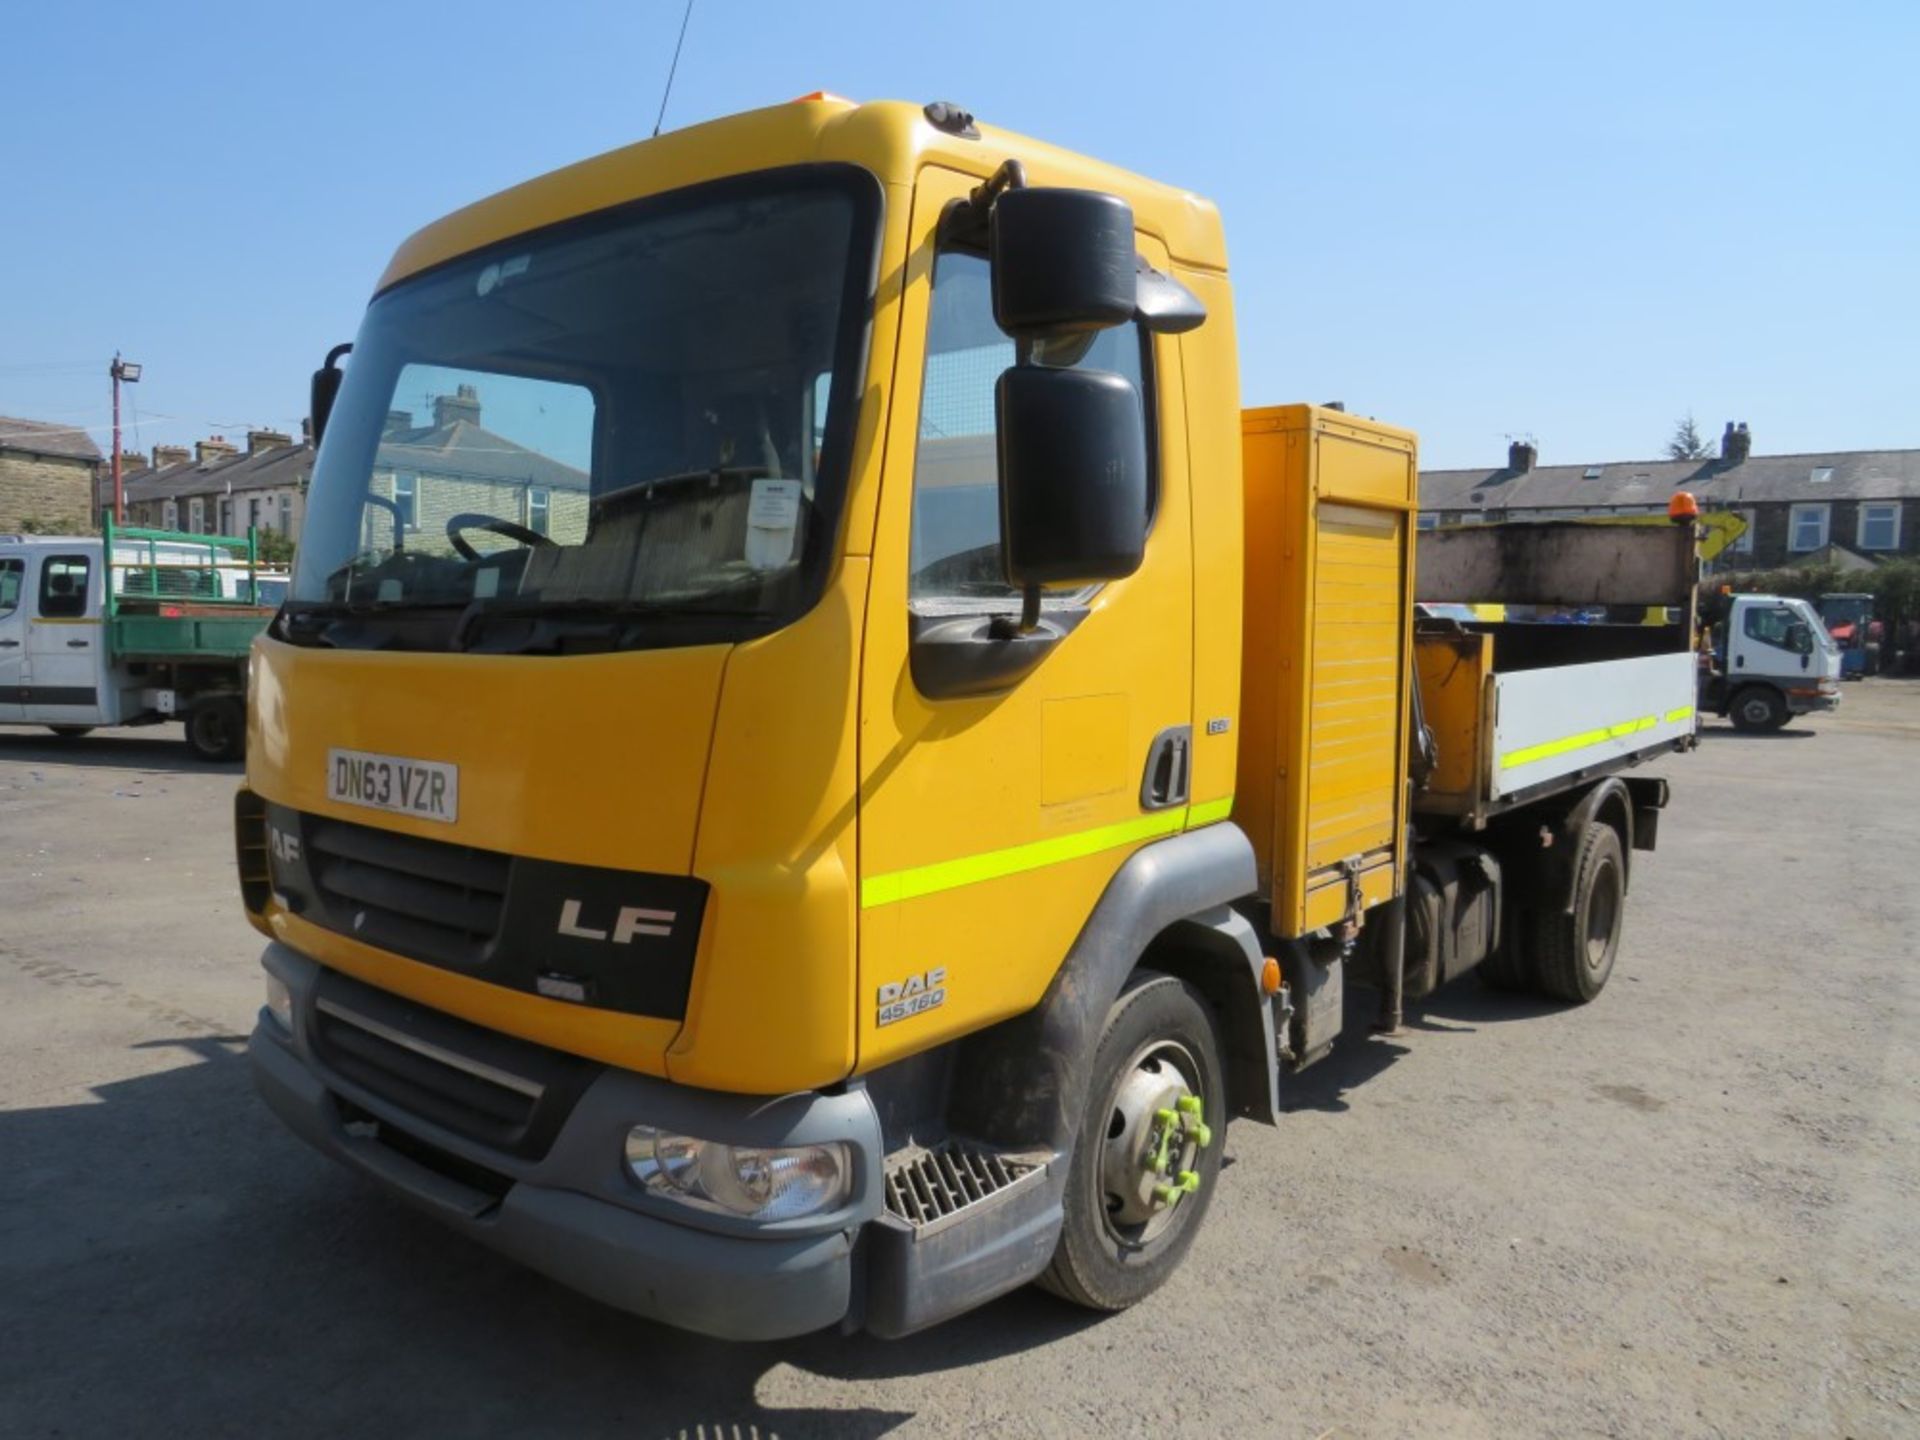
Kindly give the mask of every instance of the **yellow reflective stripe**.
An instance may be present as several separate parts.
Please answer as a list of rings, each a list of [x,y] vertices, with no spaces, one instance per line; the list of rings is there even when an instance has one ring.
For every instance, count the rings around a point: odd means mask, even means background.
[[[1685,706],[1668,711],[1664,717],[1666,723],[1675,723],[1692,718],[1694,714],[1694,706]]]
[[[1504,770],[1630,735],[1657,726],[1662,720],[1656,714],[1618,723],[1610,727],[1592,730],[1562,739],[1543,743],[1507,753],[1500,758],[1500,766]],[[1677,712],[1669,712],[1668,721],[1684,717]],[[1690,707],[1684,714],[1691,714]]]
[[[1234,797],[1230,795],[1223,798],[1201,803],[1189,807],[1186,824],[1188,828],[1214,823],[1228,818],[1232,810]]]
[[[1195,806],[1158,812],[1086,831],[867,878],[861,883],[860,902],[863,910],[1069,861],[1139,841],[1173,834],[1189,826],[1212,823],[1227,817],[1232,807],[1232,796]]]

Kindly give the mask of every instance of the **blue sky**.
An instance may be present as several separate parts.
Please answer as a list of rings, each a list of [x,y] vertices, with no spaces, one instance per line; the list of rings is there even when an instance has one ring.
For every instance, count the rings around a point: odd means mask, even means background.
[[[1200,191],[1222,205],[1237,286],[1244,403],[1332,399],[1421,431],[1427,465],[1499,463],[1509,433],[1537,436],[1543,462],[1649,457],[1689,408],[1706,431],[1747,419],[1760,452],[1920,445],[1920,83],[1920,4],[1888,3],[1323,4],[783,4],[698,0],[666,123],[672,127],[824,88],[855,98],[955,99],[990,120]],[[143,445],[299,422],[308,374],[330,343],[348,338],[391,249],[420,223],[508,184],[649,133],[680,17],[680,0],[579,3],[110,4],[15,6],[0,102],[0,412],[106,430],[106,363],[116,347],[147,367],[132,395]]]

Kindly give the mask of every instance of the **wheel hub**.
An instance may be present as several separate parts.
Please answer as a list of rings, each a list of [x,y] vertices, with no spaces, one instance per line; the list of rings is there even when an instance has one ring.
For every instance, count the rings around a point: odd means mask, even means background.
[[[1204,1123],[1204,1099],[1194,1091],[1192,1077],[1198,1071],[1190,1055],[1177,1044],[1162,1042],[1145,1049],[1124,1072],[1108,1111],[1107,1139],[1102,1153],[1102,1178],[1108,1224],[1118,1237],[1135,1244],[1150,1238],[1168,1221],[1180,1201],[1200,1187],[1195,1164],[1198,1154],[1211,1143],[1211,1128]]]

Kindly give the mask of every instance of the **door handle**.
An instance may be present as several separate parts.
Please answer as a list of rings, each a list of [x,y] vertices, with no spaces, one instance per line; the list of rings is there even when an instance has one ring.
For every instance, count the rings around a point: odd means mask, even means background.
[[[70,640],[66,642],[68,648],[80,649],[81,648],[88,648],[89,642],[85,640]]]
[[[20,642],[12,639],[0,640],[0,648],[18,648]]]
[[[1744,655],[1736,656],[1735,663],[1735,668],[1744,668],[1745,663],[1745,659]]]
[[[1140,797],[1142,810],[1161,810],[1186,803],[1190,789],[1191,753],[1191,728],[1187,724],[1165,728],[1156,735],[1149,749]]]

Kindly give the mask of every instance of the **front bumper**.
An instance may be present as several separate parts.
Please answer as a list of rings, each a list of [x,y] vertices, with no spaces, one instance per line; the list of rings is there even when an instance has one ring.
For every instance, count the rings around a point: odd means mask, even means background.
[[[1840,703],[1840,695],[1835,693],[1796,691],[1789,691],[1786,697],[1790,714],[1799,715],[1837,710]]]
[[[394,1094],[329,1062],[315,1038],[319,1002],[416,1048],[407,1054],[464,1060],[476,1073],[505,1074],[496,1055],[483,1055],[468,1028],[340,977],[276,944],[262,960],[293,992],[293,1032],[263,1012],[248,1046],[255,1082],[270,1108],[307,1142],[472,1238],[606,1304],[678,1327],[729,1339],[772,1339],[807,1333],[846,1320],[853,1301],[853,1240],[881,1208],[879,1123],[864,1090],[763,1099],[692,1090],[626,1071],[594,1067],[549,1137],[503,1145],[478,1142],[396,1100]],[[625,1173],[621,1142],[634,1123],[648,1123],[737,1144],[848,1142],[854,1157],[854,1187],[847,1203],[828,1215],[767,1225],[691,1211],[643,1192]]]

